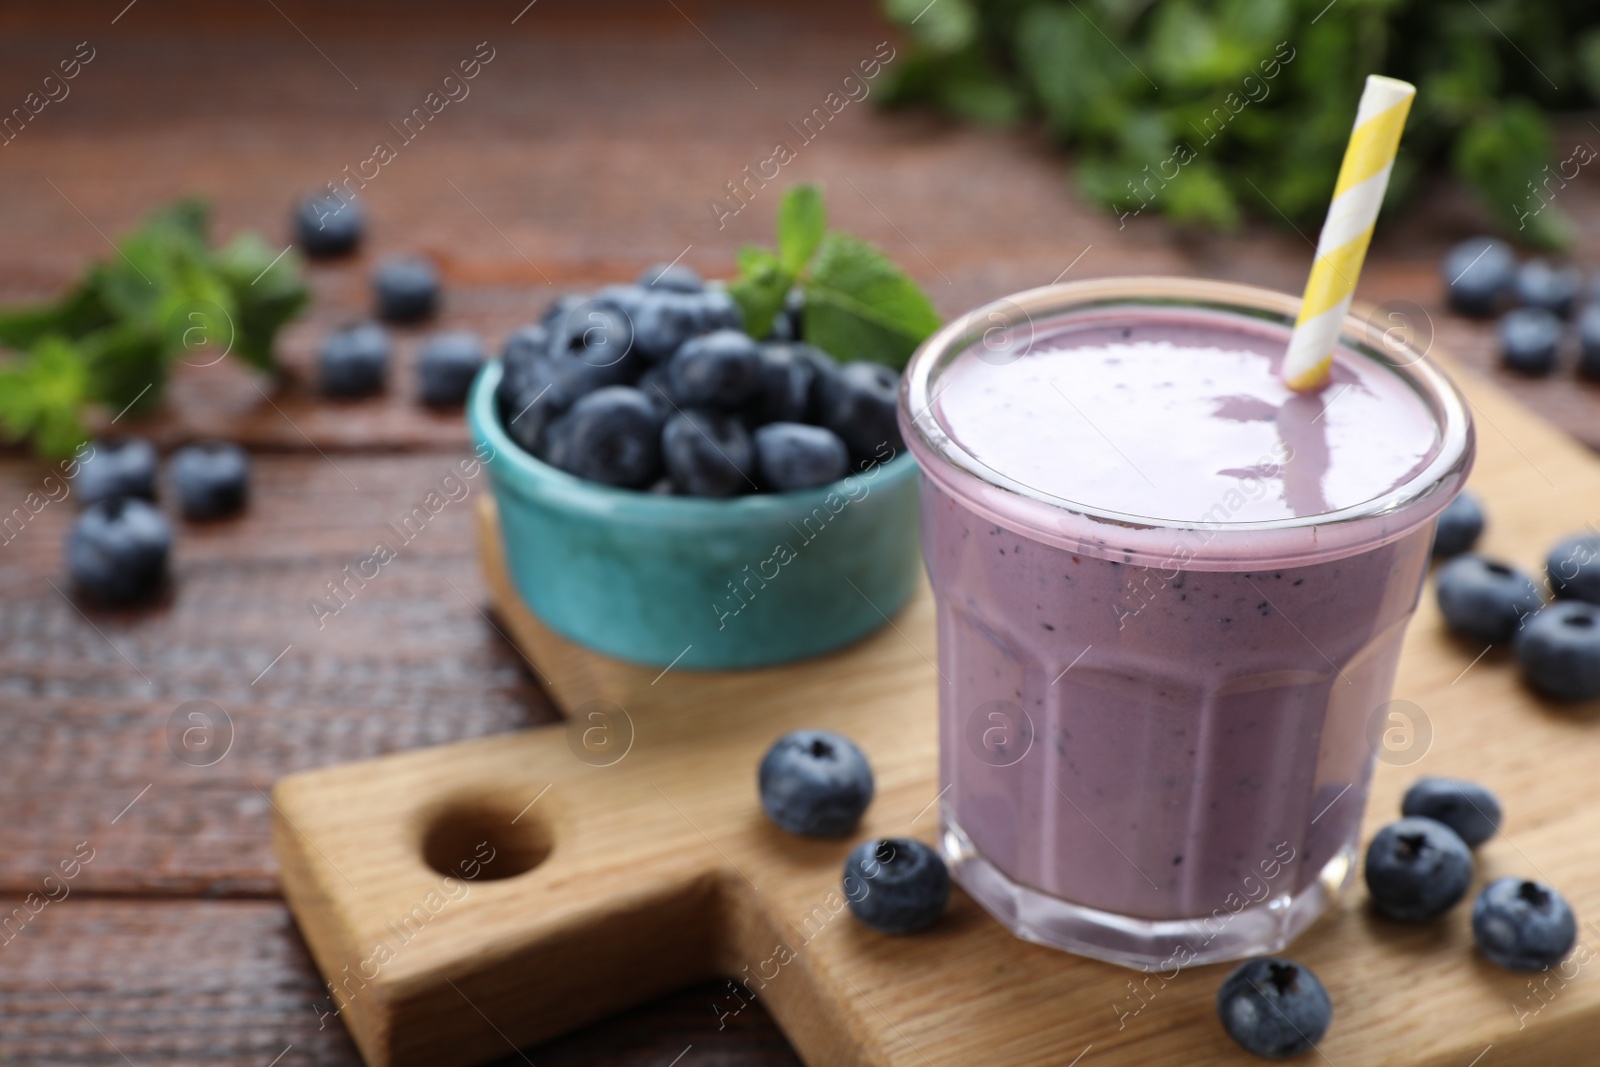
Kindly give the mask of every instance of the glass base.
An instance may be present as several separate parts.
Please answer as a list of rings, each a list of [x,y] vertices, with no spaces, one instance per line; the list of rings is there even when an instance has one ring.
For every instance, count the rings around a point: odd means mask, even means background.
[[[1190,919],[1156,920],[1133,918],[1074,904],[1012,880],[980,854],[968,836],[947,812],[943,813],[940,849],[950,866],[954,880],[993,917],[1020,939],[1143,971],[1226,961],[1280,951],[1317,919],[1351,882],[1355,869],[1355,848],[1346,845],[1320,870],[1317,879],[1294,893],[1279,894],[1233,912],[1223,907],[1213,914]]]

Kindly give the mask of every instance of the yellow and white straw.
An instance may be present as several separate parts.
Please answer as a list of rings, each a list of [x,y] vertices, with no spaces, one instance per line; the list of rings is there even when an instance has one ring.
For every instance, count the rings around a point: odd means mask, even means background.
[[[1416,89],[1405,81],[1374,75],[1368,77],[1318,246],[1282,371],[1288,387],[1299,392],[1312,392],[1324,385],[1385,192],[1405,123]]]

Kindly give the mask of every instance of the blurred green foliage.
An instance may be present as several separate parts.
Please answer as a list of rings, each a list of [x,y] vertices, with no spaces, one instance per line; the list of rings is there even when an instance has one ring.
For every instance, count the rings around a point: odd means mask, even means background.
[[[1121,214],[1159,212],[1175,222],[1228,229],[1247,214],[1314,229],[1325,214],[1366,74],[1379,73],[1411,81],[1418,90],[1384,209],[1402,205],[1432,168],[1448,168],[1468,184],[1507,233],[1532,246],[1560,247],[1569,240],[1570,224],[1552,201],[1562,182],[1556,163],[1575,146],[1555,146],[1549,113],[1600,103],[1600,3],[1591,0],[1058,0],[885,0],[886,11],[912,38],[908,56],[889,69],[879,97],[888,104],[927,104],[974,122],[1003,125],[1036,118],[1074,154],[1076,179],[1087,197]]]
[[[0,310],[0,440],[27,440],[43,456],[66,456],[88,437],[83,418],[88,407],[99,404],[114,413],[151,409],[158,402],[172,362],[183,357],[203,366],[231,352],[262,371],[274,367],[273,342],[277,332],[309,299],[296,254],[280,255],[257,235],[245,232],[220,249],[210,247],[207,207],[201,200],[185,199],[158,210],[116,244],[116,254],[91,265],[75,285],[58,300],[45,304]]]

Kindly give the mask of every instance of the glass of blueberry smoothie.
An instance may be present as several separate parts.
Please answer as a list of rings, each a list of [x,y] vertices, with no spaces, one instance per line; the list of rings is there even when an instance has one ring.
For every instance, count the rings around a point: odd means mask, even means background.
[[[1122,964],[1167,969],[1279,949],[1315,919],[1352,877],[1361,816],[1405,627],[1419,598],[1436,516],[1462,486],[1474,456],[1473,428],[1464,402],[1445,376],[1392,336],[1376,346],[1353,318],[1347,326],[1325,389],[1292,393],[1278,375],[1299,299],[1251,287],[1180,279],[1111,279],[1037,289],[982,308],[945,327],[917,352],[902,384],[901,429],[922,470],[923,546],[938,612],[943,849],[961,886],[1019,937]]]

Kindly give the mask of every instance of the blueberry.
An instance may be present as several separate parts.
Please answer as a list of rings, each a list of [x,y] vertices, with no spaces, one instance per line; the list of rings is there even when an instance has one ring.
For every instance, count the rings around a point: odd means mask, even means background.
[[[1310,1051],[1325,1034],[1332,1021],[1332,1004],[1325,988],[1315,974],[1302,965],[1279,958],[1264,957],[1243,962],[1221,983],[1215,1005],[1224,1030],[1246,1051],[1263,1059],[1288,1059]]]
[[[746,410],[747,417],[753,426],[773,422],[803,422],[809,413],[811,391],[817,376],[816,364],[802,351],[809,346],[785,343],[765,343],[760,346],[760,387]]]
[[[423,403],[431,405],[457,405],[464,401],[472,383],[485,361],[486,357],[482,341],[476,334],[469,331],[451,331],[434,334],[423,343],[418,361],[419,393]]]
[[[658,263],[641,272],[636,283],[640,287],[687,293],[697,293],[703,291],[705,287],[703,280],[693,269],[678,263]]]
[[[732,330],[743,330],[744,326],[743,312],[738,304],[728,292],[719,286],[708,287],[698,298],[697,311],[697,319],[703,331],[727,329]]]
[[[611,385],[633,380],[644,367],[643,357],[633,351],[635,343],[632,321],[624,311],[609,301],[589,299],[568,308],[549,322],[551,355],[580,361],[597,371],[608,372],[599,376]]]
[[[1508,368],[1521,373],[1534,376],[1548,374],[1555,366],[1562,325],[1556,314],[1544,308],[1528,307],[1510,311],[1500,319],[1499,327],[1502,361]]]
[[[248,496],[250,466],[247,454],[239,446],[225,442],[212,442],[185,446],[177,451],[171,460],[171,473],[179,504],[184,516],[195,521],[224,517],[242,509]]]
[[[1532,617],[1517,636],[1513,648],[1525,679],[1535,690],[1550,698],[1565,701],[1581,701],[1600,697],[1600,606],[1581,601],[1568,600],[1557,602]]]
[[[554,331],[556,325],[568,316],[571,312],[589,302],[591,298],[586,293],[567,293],[559,296],[546,308],[541,317],[540,322]]]
[[[622,488],[645,489],[658,479],[661,469],[661,422],[654,408],[642,393],[629,386],[608,386],[590,393],[577,400],[551,431],[550,461],[558,467],[587,480]]]
[[[1365,878],[1375,910],[1389,918],[1406,922],[1425,922],[1445,913],[1465,895],[1475,869],[1469,847],[1453,829],[1430,818],[1406,817],[1381,829],[1370,842],[1365,857]]]
[[[919,841],[900,838],[868,840],[852,850],[844,865],[843,888],[848,904],[855,917],[870,928],[891,935],[913,934],[931,927],[942,915],[950,894],[951,880],[943,860],[933,849]]]
[[[650,367],[638,380],[636,386],[651,402],[663,422],[681,410],[681,403],[672,393],[665,364],[658,364]]]
[[[1525,263],[1516,271],[1512,286],[1513,295],[1523,306],[1541,308],[1563,317],[1570,316],[1580,285],[1581,279],[1579,272],[1570,268],[1556,269],[1543,260],[1535,259]]]
[[[803,339],[804,291],[798,287],[793,287],[786,295],[783,307],[775,314],[768,340],[784,342],[795,342]]]
[[[413,256],[396,256],[382,262],[374,271],[373,282],[376,296],[378,317],[387,321],[408,322],[426,319],[435,313],[439,301],[440,281],[436,268],[429,259]]]
[[[1501,808],[1497,799],[1489,790],[1475,782],[1433,777],[1425,777],[1416,781],[1404,794],[1401,811],[1404,816],[1414,816],[1432,819],[1449,827],[1471,848],[1475,848],[1494,835],[1501,822]]]
[[[319,195],[306,198],[298,204],[294,216],[296,240],[306,255],[316,258],[339,256],[352,252],[360,242],[365,226],[365,213],[359,202],[352,198],[348,200],[329,195]]]
[[[172,541],[171,527],[163,513],[149,503],[136,497],[120,497],[95,503],[78,516],[69,535],[66,548],[67,567],[74,583],[81,592],[109,603],[127,603],[143,599],[156,590],[166,574]]]
[[[843,478],[849,472],[849,452],[841,439],[826,428],[790,422],[774,422],[756,429],[754,436],[758,466],[763,482],[775,492],[786,492],[822,486]]]
[[[1457,633],[1491,643],[1508,641],[1526,618],[1542,608],[1542,599],[1532,579],[1522,572],[1505,564],[1474,555],[1455,558],[1438,570],[1436,592],[1438,604],[1448,626]]]
[[[686,405],[734,408],[752,399],[762,387],[763,372],[761,355],[757,343],[745,334],[731,329],[721,329],[687,341],[671,359],[667,366],[668,379],[673,395]]]
[[[1600,303],[1590,303],[1579,316],[1577,327],[1580,355],[1578,369],[1578,374],[1586,380],[1595,381],[1600,380]]]
[[[754,444],[742,423],[734,416],[701,410],[688,410],[674,415],[668,420],[662,435],[662,453],[668,473],[680,492],[693,496],[712,497],[734,496],[753,488],[751,477],[755,469]]]
[[[592,303],[618,311],[628,318],[630,325],[645,301],[650,298],[651,290],[641,286],[612,284],[598,289],[591,299]]]
[[[1472,925],[1474,939],[1480,952],[1491,962],[1508,970],[1530,972],[1543,970],[1562,961],[1574,946],[1577,934],[1575,916],[1567,901],[1554,889],[1538,882],[1505,876],[1492,882],[1480,891],[1473,908]]]
[[[869,763],[859,748],[844,736],[821,730],[798,730],[780,737],[768,750],[759,766],[758,783],[762,807],[771,820],[788,833],[810,836],[837,837],[851,833],[874,796],[874,781]]]
[[[896,421],[896,402],[899,380],[898,373],[885,365],[866,361],[846,363],[834,374],[823,377],[819,383],[818,422],[834,432],[845,442],[854,458],[859,460],[874,456],[885,460],[884,448],[897,455],[905,447]]]
[[[364,322],[342,328],[328,335],[319,348],[319,374],[321,391],[327,396],[350,397],[370,395],[382,389],[387,375],[391,346],[387,332],[376,323]]]
[[[1563,540],[1550,551],[1546,561],[1546,572],[1550,587],[1558,598],[1583,600],[1592,603],[1600,603],[1600,534],[1578,534]]]
[[[1479,237],[1462,242],[1452,247],[1443,260],[1441,272],[1448,289],[1449,302],[1456,311],[1467,315],[1487,317],[1495,313],[1500,297],[1512,284],[1516,268],[1515,254],[1507,243],[1498,239]]]
[[[696,295],[667,290],[651,290],[639,304],[633,318],[635,342],[642,356],[655,361],[668,359],[691,337],[703,332],[703,309]]]
[[[1462,491],[1443,509],[1438,517],[1431,554],[1436,558],[1446,558],[1456,556],[1468,551],[1475,545],[1485,526],[1485,514],[1481,504],[1475,495]]]
[[[545,323],[531,323],[515,329],[503,342],[501,353],[509,377],[512,366],[523,367],[536,357],[548,355],[550,348],[550,331]]]
[[[104,501],[126,497],[155,498],[158,457],[153,444],[141,438],[107,438],[94,441],[91,455],[81,462],[73,484],[83,504],[90,505]]]

